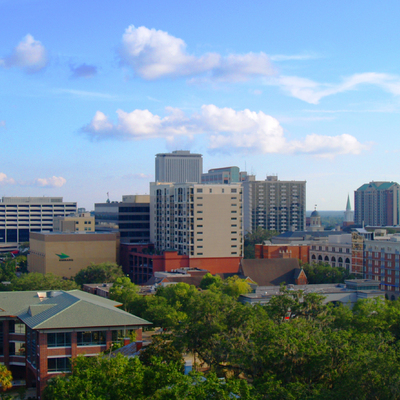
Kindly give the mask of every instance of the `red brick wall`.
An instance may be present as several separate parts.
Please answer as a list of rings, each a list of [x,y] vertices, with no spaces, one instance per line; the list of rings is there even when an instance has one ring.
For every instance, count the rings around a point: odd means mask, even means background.
[[[299,245],[268,245],[257,244],[255,247],[255,258],[258,259],[267,258],[265,259],[282,258],[296,258],[305,263],[309,263],[309,246]]]

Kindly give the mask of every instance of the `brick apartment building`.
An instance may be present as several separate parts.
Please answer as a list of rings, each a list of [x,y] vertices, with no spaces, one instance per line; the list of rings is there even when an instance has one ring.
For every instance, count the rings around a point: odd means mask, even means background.
[[[66,291],[39,292],[35,291],[17,292],[0,292],[0,362],[6,365],[11,371],[14,379],[19,385],[36,386],[38,400],[47,382],[51,378],[70,371],[70,359],[78,355],[95,356],[111,347],[111,343],[129,335],[132,330],[137,331],[137,340],[141,342],[141,327],[151,325],[151,323],[117,308],[122,304],[77,290]]]

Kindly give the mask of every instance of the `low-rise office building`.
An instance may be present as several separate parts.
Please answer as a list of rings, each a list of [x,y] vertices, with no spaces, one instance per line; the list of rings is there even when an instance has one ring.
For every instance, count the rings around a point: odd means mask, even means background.
[[[99,232],[76,232],[72,233],[62,232],[54,232],[50,233],[32,233],[30,240],[30,253],[28,256],[28,268],[29,272],[52,273],[58,276],[69,278],[75,275],[82,269],[87,267],[92,263],[96,264],[106,262],[119,263],[119,236],[118,232],[103,233]]]
[[[58,216],[54,218],[53,229],[54,232],[73,232],[77,231],[82,232],[95,232],[95,218],[88,212],[83,213],[79,213],[73,214],[66,216]]]
[[[2,197],[0,204],[0,252],[6,252],[17,249],[19,243],[28,242],[30,237],[30,232],[49,232],[53,231],[53,223],[55,217],[64,217],[77,211],[77,202],[64,202],[62,197]]]
[[[77,290],[72,291],[52,291],[0,292],[0,363],[4,364],[11,370],[14,380],[17,380],[20,386],[26,385],[28,387],[36,386],[38,400],[49,379],[71,371],[70,359],[79,355],[94,356],[109,349],[112,343],[122,340],[128,336],[133,331],[137,332],[136,338],[140,347],[142,327],[151,325],[151,323],[117,308],[123,304]]]

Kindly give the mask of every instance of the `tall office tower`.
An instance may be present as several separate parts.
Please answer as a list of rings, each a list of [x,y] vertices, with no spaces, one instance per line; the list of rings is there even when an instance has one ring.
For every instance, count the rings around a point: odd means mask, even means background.
[[[201,175],[201,183],[206,184],[227,184],[241,182],[245,180],[247,176],[247,172],[239,170],[239,167],[234,166],[230,167],[217,168],[208,170],[208,172]]]
[[[150,195],[127,195],[122,197],[122,202],[117,202],[95,203],[95,223],[96,231],[119,231],[121,242],[129,243],[148,242],[150,238]]]
[[[180,150],[169,153],[156,154],[155,165],[155,178],[156,182],[161,182],[184,183],[189,182],[196,183],[200,183],[203,165],[202,154],[191,154],[190,151],[184,151]]]
[[[29,241],[29,232],[49,232],[53,231],[53,225],[54,217],[64,217],[77,212],[77,202],[63,202],[63,197],[3,197],[0,203],[0,251],[9,251],[17,248],[18,243]]]
[[[208,185],[189,183],[183,184],[163,183],[150,183],[151,201],[151,221],[150,232],[151,240],[158,250],[176,249],[180,255],[187,255],[191,258],[207,261],[207,263],[193,265],[210,270],[208,263],[219,263],[222,269],[225,263],[233,262],[234,267],[232,272],[237,271],[239,258],[243,255],[242,232],[242,190],[240,184],[220,185]],[[214,261],[209,259],[214,257]]]
[[[244,232],[252,232],[259,226],[268,230],[276,230],[281,233],[292,230],[301,231],[305,230],[306,207],[306,181],[279,181],[277,176],[267,176],[266,181],[256,181],[254,176],[250,176],[247,180],[242,183],[243,188],[244,226]]]
[[[363,224],[373,226],[390,226],[399,225],[400,221],[400,212],[399,208],[400,196],[400,185],[395,182],[375,182],[373,181],[368,184],[364,184],[355,191],[355,219],[354,217],[355,223],[359,225]]]

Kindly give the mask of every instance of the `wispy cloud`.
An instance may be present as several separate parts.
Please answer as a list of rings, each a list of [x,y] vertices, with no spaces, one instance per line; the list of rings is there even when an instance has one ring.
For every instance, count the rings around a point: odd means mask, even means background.
[[[271,61],[277,61],[275,62],[284,61],[298,61],[314,59],[320,58],[321,57],[316,54],[299,54],[295,55],[270,55],[269,57]]]
[[[62,177],[58,177],[54,176],[49,178],[38,178],[32,181],[17,181],[13,178],[9,177],[4,173],[0,172],[0,186],[8,185],[29,186],[35,186],[45,188],[57,188],[61,187],[66,184],[66,179]]]
[[[35,40],[32,35],[28,34],[22,40],[13,50],[10,55],[0,59],[0,66],[7,68],[17,67],[22,69],[28,73],[33,73],[38,72],[44,68],[45,68],[48,63],[47,51],[40,41]]]
[[[53,176],[49,178],[39,178],[34,181],[34,185],[36,186],[48,188],[58,188],[64,186],[67,182],[65,178],[61,177]]]
[[[354,136],[347,134],[328,136],[313,134],[308,135],[302,140],[289,140],[285,137],[283,129],[280,125],[278,120],[262,112],[255,112],[247,109],[239,111],[228,108],[220,108],[213,105],[203,105],[200,112],[187,115],[181,109],[166,107],[167,116],[163,117],[154,114],[147,110],[141,110],[137,109],[131,112],[117,110],[118,122],[114,123],[102,111],[97,111],[91,122],[82,128],[83,132],[93,139],[98,140],[110,139],[127,140],[142,140],[158,138],[163,138],[170,142],[183,137],[191,139],[196,135],[202,134],[207,137],[210,151],[257,153],[308,154],[323,157],[334,157],[341,154],[359,154],[368,148],[367,144],[360,143]]]
[[[252,77],[273,75],[275,72],[268,56],[264,53],[229,54],[228,56],[222,56],[217,53],[209,53],[199,56],[190,55],[186,50],[186,44],[182,39],[175,37],[164,31],[147,28],[143,26],[137,28],[131,24],[124,32],[119,53],[121,64],[131,67],[137,76],[147,80],[152,80],[169,77],[197,77],[206,75],[208,79],[222,81],[243,81]]]
[[[360,85],[370,85],[377,86],[394,95],[400,95],[400,76],[381,73],[370,72],[366,73],[355,74],[342,80],[342,82],[338,84],[319,83],[308,79],[294,76],[281,76],[265,80],[265,84],[279,86],[286,92],[292,96],[312,104],[318,104],[321,99],[325,97],[352,90],[356,90]]]
[[[60,88],[54,90],[55,93],[68,94],[78,97],[83,98],[92,98],[101,99],[114,100],[118,100],[120,96],[105,93],[95,92],[86,91],[71,89]]]
[[[91,78],[98,74],[97,73],[97,67],[93,65],[89,65],[84,63],[80,65],[75,67],[74,65],[70,65],[71,73],[72,73],[71,77],[74,78]]]
[[[0,185],[12,185],[16,183],[14,179],[13,178],[9,178],[5,173],[0,172]]]

